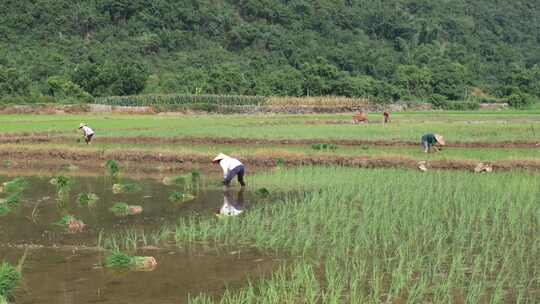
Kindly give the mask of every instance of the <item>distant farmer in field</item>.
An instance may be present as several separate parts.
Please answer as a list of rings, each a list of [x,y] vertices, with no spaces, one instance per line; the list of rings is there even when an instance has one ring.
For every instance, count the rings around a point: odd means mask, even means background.
[[[220,153],[214,158],[212,162],[220,165],[223,171],[224,175],[223,186],[228,187],[233,178],[237,176],[238,181],[243,188],[245,185],[244,179],[245,169],[244,165],[237,159],[233,158],[222,153]]]
[[[82,129],[84,137],[86,144],[90,144],[91,141],[94,134],[94,131],[84,123],[80,123],[79,129]]]
[[[389,113],[386,111],[385,110],[383,114],[384,120],[384,122],[385,124],[389,122]]]
[[[424,135],[423,135],[421,139],[421,144],[422,148],[425,153],[433,151],[437,151],[440,150],[436,147],[439,146],[444,146],[445,142],[443,136],[436,134],[429,133]]]

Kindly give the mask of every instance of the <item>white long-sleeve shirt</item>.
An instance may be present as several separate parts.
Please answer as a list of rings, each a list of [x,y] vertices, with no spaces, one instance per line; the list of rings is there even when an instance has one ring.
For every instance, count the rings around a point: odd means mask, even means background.
[[[223,158],[219,163],[224,173],[224,178],[226,177],[229,172],[230,171],[237,167],[241,165],[243,165],[238,159],[232,158]]]
[[[87,126],[83,126],[82,129],[84,133],[85,136],[88,136],[94,134],[94,131],[90,128]]]

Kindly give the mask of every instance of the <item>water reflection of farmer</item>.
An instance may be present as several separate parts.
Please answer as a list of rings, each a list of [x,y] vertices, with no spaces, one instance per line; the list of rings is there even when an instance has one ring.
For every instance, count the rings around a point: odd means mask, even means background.
[[[231,191],[227,190],[223,191],[224,196],[223,199],[223,204],[219,212],[221,215],[230,216],[234,216],[238,215],[242,213],[244,208],[244,188],[242,187],[239,191],[237,195],[237,199],[235,201],[231,195]]]

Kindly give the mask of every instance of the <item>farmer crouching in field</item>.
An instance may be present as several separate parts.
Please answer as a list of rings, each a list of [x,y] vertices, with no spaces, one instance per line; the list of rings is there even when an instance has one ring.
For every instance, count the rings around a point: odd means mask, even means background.
[[[239,160],[226,155],[221,153],[215,157],[212,162],[217,163],[220,165],[224,173],[224,178],[223,183],[224,187],[228,187],[233,178],[237,175],[238,181],[243,188],[245,185],[244,178],[245,168],[243,164]]]
[[[423,135],[421,139],[421,144],[422,148],[425,153],[433,151],[437,151],[440,150],[436,147],[439,146],[444,146],[445,144],[444,138],[441,135],[437,134],[428,133],[428,134]]]
[[[79,129],[82,129],[84,137],[86,144],[90,144],[91,141],[94,134],[94,131],[85,124],[84,123],[80,123]]]

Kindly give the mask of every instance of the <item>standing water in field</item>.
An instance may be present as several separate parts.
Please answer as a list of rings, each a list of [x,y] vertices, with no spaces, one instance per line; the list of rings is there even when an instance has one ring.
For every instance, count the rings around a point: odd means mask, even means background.
[[[223,208],[224,202],[242,210],[253,196],[249,193],[225,193],[219,190],[208,190],[180,188],[176,183],[160,183],[154,180],[122,180],[121,184],[111,181],[109,177],[64,177],[58,176],[52,179],[43,177],[24,177],[26,188],[17,193],[18,202],[0,217],[0,257],[15,264],[24,248],[30,248],[22,270],[23,279],[15,294],[16,303],[164,303],[185,301],[188,294],[221,292],[228,287],[241,286],[248,277],[252,279],[271,272],[277,263],[272,258],[253,251],[210,250],[180,249],[170,243],[171,233],[178,218],[189,216],[212,217]],[[154,257],[158,264],[152,272],[116,271],[105,267],[105,261],[110,252],[102,248],[127,250],[136,255]],[[0,184],[15,179],[0,176]],[[0,193],[0,198],[4,198],[5,193]],[[13,183],[7,187],[15,188]]]
[[[195,296],[200,293],[219,294],[226,288],[240,288],[248,278],[253,279],[270,274],[276,264],[273,259],[252,251],[238,252],[215,252],[208,250],[195,251],[167,250],[142,250],[137,252],[143,255],[153,255],[159,264],[154,271],[148,272],[118,271],[108,269],[104,267],[106,252],[86,250],[66,250],[50,248],[38,248],[29,250],[22,272],[22,282],[15,292],[15,303],[54,303],[58,304],[79,303],[108,303],[112,304],[133,303],[149,304],[162,303],[186,303],[189,295]],[[9,260],[16,260],[24,250],[16,249],[8,249],[0,247],[0,256]]]
[[[83,177],[71,178],[70,193],[58,195],[56,186],[51,184],[51,178],[33,177],[25,177],[24,180],[30,185],[21,196],[19,206],[1,217],[0,226],[0,242],[13,244],[72,245],[76,244],[90,246],[95,246],[99,233],[105,234],[130,229],[154,230],[166,225],[175,225],[178,218],[184,216],[211,216],[219,211],[225,201],[222,190],[201,190],[194,194],[182,193],[174,186],[168,186],[151,179],[136,181],[129,181],[123,184],[129,187],[136,187],[138,191],[114,193],[113,186],[105,177]],[[84,222],[85,228],[81,233],[74,235],[66,234],[62,226],[62,221],[67,221],[67,216]],[[115,208],[121,211],[122,206],[137,206],[143,209],[132,216],[127,208],[125,216],[121,212],[115,214]],[[14,178],[0,178],[0,182],[6,182]],[[249,203],[250,193],[246,193],[245,201]],[[173,201],[174,195],[180,195],[181,198]]]

